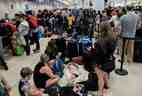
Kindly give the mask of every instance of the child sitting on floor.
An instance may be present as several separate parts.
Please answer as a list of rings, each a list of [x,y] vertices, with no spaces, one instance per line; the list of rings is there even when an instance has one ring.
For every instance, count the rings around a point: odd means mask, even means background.
[[[26,67],[22,68],[22,70],[20,72],[21,78],[19,82],[19,87],[18,85],[19,89],[20,96],[42,96],[42,92],[37,89],[34,87],[33,88],[30,82],[31,77],[33,72],[30,68]]]

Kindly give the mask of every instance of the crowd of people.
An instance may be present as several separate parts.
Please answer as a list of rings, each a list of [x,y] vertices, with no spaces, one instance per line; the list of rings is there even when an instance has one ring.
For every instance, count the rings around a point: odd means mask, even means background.
[[[46,49],[44,54],[41,56],[40,60],[33,70],[27,67],[23,68],[20,73],[21,79],[19,82],[19,90],[20,96],[41,96],[46,93],[50,96],[88,96],[88,91],[98,91],[98,96],[104,96],[104,90],[109,89],[109,76],[111,72],[115,69],[115,60],[114,53],[116,49],[119,56],[121,53],[121,38],[135,38],[136,32],[138,30],[142,30],[141,16],[141,12],[135,12],[130,8],[117,8],[113,8],[109,7],[102,11],[96,11],[92,9],[68,9],[46,10],[40,10],[37,12],[32,11],[28,11],[24,13],[19,13],[15,14],[15,18],[11,21],[8,17],[0,20],[0,39],[4,48],[10,49],[13,56],[19,56],[23,55],[25,50],[27,56],[29,56],[33,50],[34,53],[40,52],[40,38],[51,38]],[[128,41],[126,45],[128,60],[129,62],[133,62],[133,52],[134,40],[131,42]],[[75,79],[82,75],[75,71],[78,71],[81,65],[88,73],[88,75],[85,74],[88,80],[82,80],[74,82]],[[11,89],[3,78],[0,79],[4,83],[5,89],[0,89],[0,96],[8,96],[7,94]],[[59,82],[64,78],[66,74],[68,75],[67,84],[63,87],[60,86]],[[0,57],[2,62],[1,65],[4,66],[3,68],[8,70],[8,67],[2,55]],[[33,74],[34,87],[30,84],[30,80]],[[30,45],[36,45],[34,49],[31,49]],[[6,93],[4,92],[6,88]]]

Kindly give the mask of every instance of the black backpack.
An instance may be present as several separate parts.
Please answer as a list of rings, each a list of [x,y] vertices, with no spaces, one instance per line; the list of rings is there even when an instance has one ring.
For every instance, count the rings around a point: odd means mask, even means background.
[[[61,90],[60,86],[56,85],[53,85],[55,86],[52,86],[48,88],[44,91],[44,93],[48,93],[49,96],[59,96]]]

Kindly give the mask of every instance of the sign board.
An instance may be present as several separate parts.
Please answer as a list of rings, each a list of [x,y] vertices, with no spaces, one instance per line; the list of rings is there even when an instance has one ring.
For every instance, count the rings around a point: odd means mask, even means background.
[[[100,10],[100,11],[104,10],[105,6],[105,1],[103,0],[95,0],[95,5],[94,6],[97,11]]]

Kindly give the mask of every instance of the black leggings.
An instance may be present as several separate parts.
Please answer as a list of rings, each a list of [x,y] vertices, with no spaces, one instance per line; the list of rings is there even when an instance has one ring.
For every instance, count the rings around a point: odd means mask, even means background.
[[[24,38],[26,42],[25,51],[26,49],[26,54],[29,55],[30,55],[30,36],[29,35],[25,35]]]

